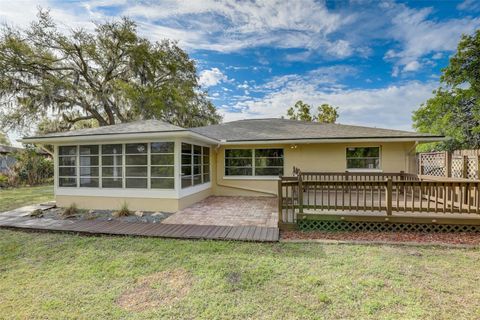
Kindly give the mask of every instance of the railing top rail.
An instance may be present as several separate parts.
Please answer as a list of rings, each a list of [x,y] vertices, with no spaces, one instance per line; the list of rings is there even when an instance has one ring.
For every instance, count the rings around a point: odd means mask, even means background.
[[[351,175],[349,176],[360,175],[364,176],[367,175],[383,176],[390,175],[399,175],[397,176],[403,175],[412,176],[416,176],[416,174],[407,173],[403,172],[354,172],[350,171],[344,172],[306,172],[302,171],[301,174],[304,175]]]
[[[304,180],[301,182],[305,185],[371,185],[386,185],[389,179],[383,179],[381,180]],[[449,180],[445,179],[443,180],[392,180],[392,185],[450,185],[468,185],[480,183],[480,181],[476,180]],[[280,180],[283,185],[293,185],[298,184],[299,180],[295,177],[284,177],[289,179]]]

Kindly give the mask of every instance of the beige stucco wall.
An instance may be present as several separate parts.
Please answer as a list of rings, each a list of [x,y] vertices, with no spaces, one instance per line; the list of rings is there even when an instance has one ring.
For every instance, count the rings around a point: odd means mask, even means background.
[[[145,198],[138,198],[110,197],[76,196],[56,195],[56,202],[58,207],[67,207],[74,203],[81,209],[88,209],[111,210],[119,209],[124,202],[126,202],[130,210],[156,211],[171,212],[177,211],[179,207],[179,203],[178,199],[167,199]]]
[[[303,171],[308,171],[341,172],[346,171],[346,147],[374,146],[380,146],[381,150],[381,170],[384,172],[415,172],[413,157],[414,159],[414,142],[396,142],[380,143],[335,143],[313,144],[289,144],[265,145],[222,146],[214,150],[216,153],[215,157],[217,163],[213,186],[213,194],[222,196],[239,195],[252,196],[250,195],[265,196],[276,194],[278,186],[276,180],[248,179],[224,177],[224,152],[225,148],[272,148],[276,147],[284,149],[284,176],[290,176],[294,166],[299,168]]]
[[[211,195],[213,190],[210,188],[179,199],[155,198],[114,197],[94,196],[72,196],[56,195],[56,202],[58,207],[67,207],[74,203],[81,209],[115,210],[120,208],[124,202],[126,202],[130,210],[154,211],[171,212],[175,212],[203,199]]]
[[[213,194],[213,192],[212,187],[208,189],[204,190],[194,194],[179,199],[178,204],[178,209],[180,210],[189,206],[195,203],[204,199]]]

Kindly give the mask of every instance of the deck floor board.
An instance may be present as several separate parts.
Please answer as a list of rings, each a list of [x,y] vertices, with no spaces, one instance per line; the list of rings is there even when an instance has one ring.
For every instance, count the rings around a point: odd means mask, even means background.
[[[258,242],[273,242],[279,240],[279,235],[278,228],[274,228],[261,226],[233,226],[211,225],[181,224],[171,224],[117,221],[73,220],[60,220],[19,216],[3,216],[0,213],[0,227],[31,230],[81,233],[93,235],[95,234],[143,236],[171,238],[198,239],[227,240],[260,241]]]

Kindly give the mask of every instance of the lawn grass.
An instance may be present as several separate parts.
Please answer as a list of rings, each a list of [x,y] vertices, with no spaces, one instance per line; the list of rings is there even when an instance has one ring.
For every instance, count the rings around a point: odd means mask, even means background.
[[[480,317],[480,273],[479,269],[480,251],[476,249],[457,249],[434,247],[419,247],[347,245],[296,244],[278,243],[273,244],[228,242],[172,240],[149,238],[111,237],[90,237],[67,234],[27,233],[18,231],[0,230],[0,318],[12,319],[256,319],[474,319]],[[181,292],[188,292],[170,303],[138,311],[127,311],[117,304],[123,292],[131,292],[149,276],[164,273],[191,277],[188,281],[183,280]]]
[[[48,201],[52,201],[54,199],[53,192],[53,186],[49,185],[44,186],[26,187],[7,189],[0,189],[0,212],[11,210],[20,207],[32,204],[35,204]]]

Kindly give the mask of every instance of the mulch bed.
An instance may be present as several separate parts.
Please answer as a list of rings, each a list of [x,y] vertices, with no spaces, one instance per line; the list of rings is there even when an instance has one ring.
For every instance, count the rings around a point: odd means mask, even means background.
[[[281,231],[281,240],[311,240],[315,239],[345,241],[361,241],[384,242],[405,242],[428,243],[463,245],[480,245],[480,233],[428,233],[406,232],[397,233],[393,232],[333,232],[311,231],[307,232],[297,231]]]

